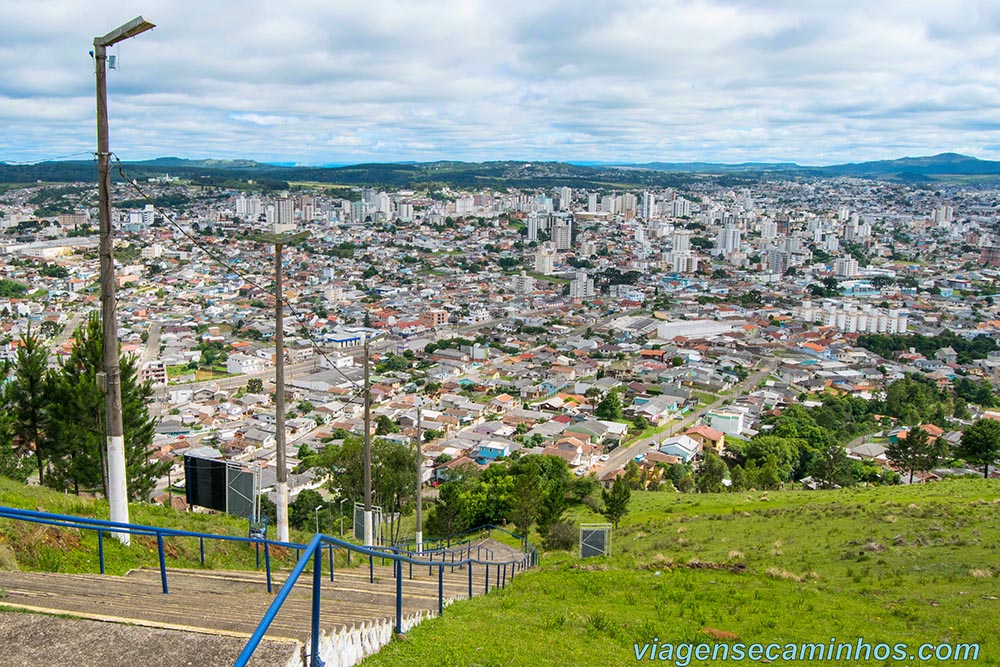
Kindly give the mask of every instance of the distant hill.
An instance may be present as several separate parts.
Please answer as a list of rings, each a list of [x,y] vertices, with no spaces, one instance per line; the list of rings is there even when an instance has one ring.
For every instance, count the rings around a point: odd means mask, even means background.
[[[167,173],[205,185],[232,186],[251,179],[266,188],[285,189],[291,182],[316,182],[348,186],[434,189],[440,187],[467,188],[536,187],[540,188],[564,186],[598,189],[616,187],[681,187],[708,176],[727,186],[750,185],[759,179],[809,177],[817,178],[851,177],[910,183],[965,182],[1000,185],[1000,163],[954,153],[943,153],[938,155],[825,166],[806,166],[788,162],[750,162],[735,164],[700,162],[679,163],[661,162],[622,164],[577,164],[561,162],[517,161],[466,162],[456,161],[374,163],[340,166],[296,166],[262,163],[251,160],[186,159],[171,156],[125,164],[128,176],[140,179]],[[71,182],[96,180],[96,166],[93,161],[60,161],[23,165],[0,164],[0,183]]]

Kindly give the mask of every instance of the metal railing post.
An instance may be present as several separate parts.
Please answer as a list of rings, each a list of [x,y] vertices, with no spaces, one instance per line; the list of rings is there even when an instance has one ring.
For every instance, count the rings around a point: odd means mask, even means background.
[[[334,582],[334,546],[330,544],[329,555],[330,582]]]
[[[444,565],[442,564],[439,568],[438,574],[438,578],[439,612],[439,616],[443,616],[443,581]]]
[[[396,633],[402,635],[402,625],[402,562],[398,560],[394,562],[394,567],[397,571],[396,582]]]
[[[168,588],[165,562],[165,558],[163,540],[163,536],[161,532],[157,532],[158,553],[160,566],[162,590],[163,594],[168,594]]]
[[[204,550],[204,538],[199,538],[200,544],[200,562],[203,567],[205,565]],[[259,555],[258,557],[258,569],[259,567]]]
[[[105,574],[105,560],[104,555],[103,534],[103,530],[98,530],[98,550],[100,569],[100,574]]]
[[[487,562],[485,566],[485,574],[484,581],[485,585],[484,592],[488,594],[489,588],[489,563]]]
[[[321,576],[322,556],[322,551],[318,544],[313,557],[314,563],[312,601],[311,638],[311,667],[320,667],[318,652],[319,648],[320,610]]]
[[[264,546],[265,565],[267,585],[267,592],[272,594],[272,582],[270,558],[269,547],[269,542],[265,541]]]
[[[468,573],[468,597],[470,600],[473,596],[473,581],[472,562],[469,560],[467,569]]]
[[[370,579],[370,583],[373,584],[374,582],[373,555],[369,554],[369,561]]]
[[[505,562],[503,565],[503,575],[501,587],[505,588],[506,581],[507,579],[507,565]]]

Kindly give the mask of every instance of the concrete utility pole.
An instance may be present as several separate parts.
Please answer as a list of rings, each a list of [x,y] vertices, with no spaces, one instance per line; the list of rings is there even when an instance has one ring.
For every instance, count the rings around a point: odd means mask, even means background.
[[[277,470],[276,493],[277,536],[278,541],[288,542],[289,538],[288,509],[288,489],[285,432],[285,406],[283,316],[282,263],[282,243],[275,242],[275,310],[276,328],[275,332],[276,360],[275,386],[276,418],[276,466]]]
[[[370,365],[368,332],[366,330],[364,342],[364,424],[364,546],[373,546],[372,486],[371,469],[371,398],[369,365]]]
[[[95,37],[93,41],[96,77],[100,241],[99,245],[103,336],[103,362],[105,375],[107,472],[107,490],[111,521],[125,523],[129,521],[127,480],[123,428],[118,340],[117,336],[115,282],[113,258],[113,231],[111,221],[110,186],[110,158],[106,79],[107,47],[156,27],[140,16],[101,37]],[[130,534],[117,532],[116,537],[124,545],[130,545]]]
[[[285,411],[284,354],[282,264],[282,245],[296,242],[307,237],[308,233],[303,232],[294,235],[260,234],[252,236],[253,240],[274,244],[275,251],[274,268],[275,274],[275,350],[276,459],[276,495],[277,541],[289,542],[288,505],[288,483],[286,458]]]
[[[422,409],[418,403],[417,412],[416,462],[416,519],[415,548],[417,553],[422,552],[423,535],[422,524],[422,475],[423,471],[422,450],[422,439],[423,435],[422,422]]]

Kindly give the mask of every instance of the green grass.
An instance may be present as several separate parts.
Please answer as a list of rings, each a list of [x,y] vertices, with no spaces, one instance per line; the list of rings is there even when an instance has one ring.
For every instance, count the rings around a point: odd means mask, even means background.
[[[732,632],[743,643],[856,641],[919,644],[925,642],[980,643],[979,665],[1000,665],[1000,642],[995,631],[1000,615],[1000,501],[1000,483],[981,480],[956,480],[913,487],[698,495],[634,492],[630,513],[613,533],[613,557],[581,561],[567,552],[544,553],[541,567],[517,578],[503,591],[449,607],[443,618],[429,620],[363,663],[369,667],[420,665],[622,665],[635,663],[634,643],[661,642],[718,643],[705,630]],[[600,517],[582,508],[571,512],[573,521],[601,521]],[[823,664],[875,664],[834,660]],[[692,665],[725,663],[691,660]]]
[[[0,519],[0,569],[95,573],[99,570],[96,532],[65,529],[20,521]],[[0,505],[18,508],[103,519],[109,518],[107,502],[62,494],[36,486],[28,486],[0,477]],[[206,533],[247,536],[248,525],[245,520],[219,514],[179,513],[167,507],[145,504],[131,504],[130,519],[132,523]],[[133,535],[131,547],[125,547],[106,533],[104,543],[107,574],[121,574],[140,566],[158,567],[156,538]],[[243,543],[205,540],[206,568],[254,570],[257,563],[254,548]],[[168,537],[165,541],[167,567],[201,568],[199,539]],[[275,547],[272,551],[272,568],[289,569],[295,565],[297,551]],[[292,530],[292,542],[307,543],[313,534]]]

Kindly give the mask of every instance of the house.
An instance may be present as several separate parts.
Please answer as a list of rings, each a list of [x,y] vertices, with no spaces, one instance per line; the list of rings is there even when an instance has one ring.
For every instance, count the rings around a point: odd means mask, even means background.
[[[710,447],[716,454],[721,455],[725,447],[725,433],[703,424],[699,424],[686,430],[683,434],[698,442],[703,447]]]
[[[682,435],[671,437],[662,441],[658,449],[661,453],[677,457],[684,463],[690,462],[701,450],[701,444],[696,440],[686,435]]]
[[[505,458],[510,455],[512,446],[509,442],[489,440],[480,442],[476,450],[475,458],[478,464],[483,465],[501,458]]]
[[[744,421],[745,417],[745,413],[741,411],[721,409],[722,410],[711,410],[706,413],[705,418],[711,428],[729,435],[738,436],[742,434],[746,427]]]

